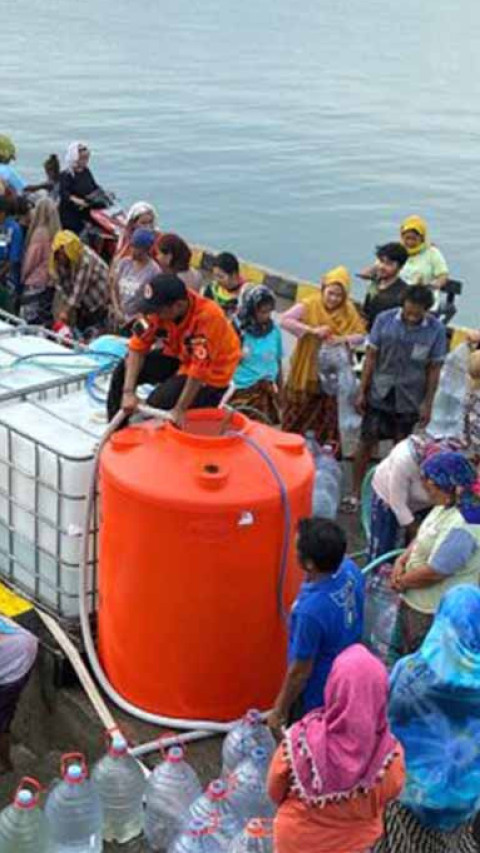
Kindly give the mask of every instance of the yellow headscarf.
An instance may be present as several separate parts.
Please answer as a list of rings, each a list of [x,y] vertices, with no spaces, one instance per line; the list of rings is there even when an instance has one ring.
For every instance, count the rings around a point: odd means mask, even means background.
[[[342,337],[349,335],[365,333],[365,325],[349,295],[351,284],[351,277],[345,266],[339,266],[326,273],[322,278],[322,291],[301,301],[304,308],[303,322],[314,328],[320,326],[328,326],[333,335]],[[319,386],[317,362],[318,351],[321,343],[317,336],[308,333],[298,340],[291,360],[288,387],[295,391],[309,391],[313,393],[318,392]],[[323,301],[323,291],[328,285],[337,284],[343,287],[346,297],[339,307],[332,311],[328,311]]]
[[[413,248],[406,247],[408,252],[409,256],[417,255],[425,249],[428,244],[428,227],[426,221],[421,217],[417,215],[411,215],[402,222],[400,229],[400,232],[402,239],[405,232],[413,230],[420,234],[423,239],[421,244]]]
[[[74,232],[67,230],[61,230],[56,234],[52,243],[52,247],[49,265],[51,274],[56,275],[55,253],[60,249],[63,249],[72,266],[76,266],[81,260],[83,253],[83,245],[80,239]]]

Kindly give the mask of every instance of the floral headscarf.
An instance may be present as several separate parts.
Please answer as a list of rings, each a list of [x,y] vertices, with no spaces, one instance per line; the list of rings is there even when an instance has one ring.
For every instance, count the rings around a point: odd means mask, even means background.
[[[274,309],[276,304],[273,292],[267,287],[263,285],[258,285],[246,290],[242,298],[240,308],[238,314],[238,323],[241,332],[247,332],[255,337],[263,337],[269,334],[273,328],[273,321],[270,317],[269,323],[259,324],[256,318],[256,310],[259,306],[269,304]]]
[[[447,493],[455,494],[458,489],[459,495],[457,502],[458,508],[467,522],[473,524],[480,524],[480,498],[476,471],[473,465],[461,453],[450,451],[436,454],[423,463],[421,467],[423,476],[435,484],[438,488]]]
[[[458,585],[444,595],[431,628],[418,651],[400,660],[392,672],[389,708],[389,718],[393,731],[405,749],[407,780],[401,799],[414,813],[423,824],[441,831],[451,831],[468,821],[479,808],[480,790],[480,615],[480,589],[469,585]]]

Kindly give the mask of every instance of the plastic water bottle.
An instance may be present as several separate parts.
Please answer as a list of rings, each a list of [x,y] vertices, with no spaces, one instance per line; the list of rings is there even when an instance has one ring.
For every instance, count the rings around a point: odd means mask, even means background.
[[[191,821],[187,829],[179,835],[172,843],[168,849],[168,853],[220,853],[224,850],[224,846],[220,842],[217,837],[215,824],[204,819],[194,817]]]
[[[274,739],[268,727],[262,723],[261,713],[255,709],[251,709],[230,731],[223,742],[222,753],[222,774],[227,777],[243,759],[247,757],[255,746],[263,746],[271,758],[276,748]]]
[[[361,422],[362,418],[357,412],[355,408],[355,399],[357,391],[357,380],[351,364],[349,360],[346,365],[341,369],[338,379],[338,394],[337,392],[339,430],[341,438],[342,455],[345,457],[350,456],[354,453],[359,439]]]
[[[164,761],[160,762],[155,768],[148,779],[146,790],[145,835],[152,850],[162,850],[167,848],[184,824],[190,807],[194,801],[201,793],[201,786],[196,773],[184,759],[184,749],[180,746],[172,746],[168,750]]]
[[[455,437],[462,438],[464,433],[464,415],[469,386],[468,366],[469,362],[469,345],[465,343],[452,350],[447,356],[441,372],[439,382],[433,403],[432,416],[427,428],[427,433],[435,438]]]
[[[37,780],[25,776],[21,781],[15,795],[13,804],[4,809],[0,814],[0,853],[49,853],[50,845],[47,819],[40,807],[39,802],[40,785]]]
[[[125,843],[141,834],[143,830],[143,797],[146,786],[146,779],[138,761],[128,753],[128,743],[120,732],[115,732],[110,740],[107,754],[96,765],[92,773],[92,778],[98,789],[102,803],[104,816],[103,837],[105,841],[116,841],[121,844]]]
[[[322,517],[332,519],[336,518],[340,501],[342,472],[339,464],[335,458],[334,452],[332,447],[328,445],[324,445],[316,459],[316,469],[314,482],[312,514],[317,517]]]
[[[189,810],[189,817],[188,822],[193,818],[200,818],[216,825],[219,838],[225,847],[241,831],[243,823],[231,804],[229,798],[229,788],[227,782],[223,779],[218,779],[211,782],[204,793],[194,801]]]
[[[95,785],[88,777],[88,771],[84,756],[78,752],[62,756],[61,769],[62,780],[56,785],[48,796],[45,809],[52,841],[52,853],[102,853],[103,849],[102,827],[103,817],[100,796]]]
[[[266,785],[266,780],[269,764],[269,758],[264,748],[255,746],[249,758],[243,760],[232,773],[229,779],[230,790],[229,801],[244,823],[254,817],[272,817],[276,809],[267,794]]]
[[[249,821],[245,828],[230,845],[228,849],[228,853],[273,853],[273,821],[256,818]]]

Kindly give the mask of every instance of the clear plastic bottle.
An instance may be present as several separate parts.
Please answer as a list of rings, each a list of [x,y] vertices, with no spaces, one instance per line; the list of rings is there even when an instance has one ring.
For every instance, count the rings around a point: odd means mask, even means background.
[[[427,428],[427,433],[435,438],[455,437],[462,438],[464,431],[464,416],[469,384],[468,368],[470,351],[468,344],[461,344],[447,355],[446,359],[441,372],[439,382],[433,403],[432,416]]]
[[[353,455],[356,449],[358,443],[362,418],[355,409],[355,401],[358,384],[352,364],[348,361],[339,373],[337,401],[338,403],[338,417],[339,431],[341,439],[342,456],[345,458]]]
[[[266,780],[270,759],[263,747],[255,747],[252,751],[250,757],[243,760],[229,777],[229,784],[230,788],[229,799],[231,804],[244,823],[254,817],[272,817],[275,811],[274,805],[268,796],[266,788]]]
[[[332,519],[336,518],[340,501],[342,472],[339,464],[335,458],[334,449],[328,445],[324,445],[316,459],[316,468],[314,484],[312,514],[317,517],[322,517]]]
[[[15,795],[13,803],[4,809],[0,814],[0,853],[50,853],[50,844],[47,818],[41,809],[39,799],[41,787],[37,780],[25,776],[20,782]]]
[[[247,757],[255,746],[263,746],[271,758],[275,750],[275,742],[271,733],[267,726],[263,724],[261,714],[257,709],[250,709],[242,719],[233,727],[224,740],[222,750],[222,774],[227,777],[243,759]]]
[[[100,795],[92,780],[88,778],[88,771],[84,756],[80,753],[73,753],[62,756],[61,769],[62,780],[54,786],[47,799],[45,809],[52,841],[52,853],[102,853],[103,849],[102,827],[103,817]]]
[[[170,845],[168,849],[168,853],[220,853],[224,851],[224,847],[218,838],[215,824],[204,819],[200,818],[192,818],[187,829],[179,834]]]
[[[152,850],[162,850],[167,848],[184,824],[190,807],[194,801],[201,793],[201,786],[197,775],[193,769],[184,759],[184,749],[180,746],[173,746],[168,749],[164,760],[157,765],[149,777],[146,788],[146,806],[144,828],[146,838]]]
[[[218,779],[211,782],[204,793],[194,801],[189,810],[188,824],[192,818],[200,818],[216,824],[218,828],[217,833],[225,847],[241,831],[243,824],[239,816],[229,801],[229,790],[228,783],[223,779]]]
[[[129,754],[127,741],[120,732],[114,732],[109,741],[108,752],[95,766],[92,773],[92,778],[98,789],[102,803],[104,816],[103,837],[105,841],[115,841],[122,844],[140,835],[143,830],[143,797],[146,786],[146,778],[138,761]]]
[[[228,849],[228,853],[273,853],[273,821],[268,819],[263,819],[255,818],[249,821],[245,828],[230,845]]]

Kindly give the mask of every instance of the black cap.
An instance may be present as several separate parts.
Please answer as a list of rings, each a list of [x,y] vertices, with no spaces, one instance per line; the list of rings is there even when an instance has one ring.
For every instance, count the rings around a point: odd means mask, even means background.
[[[136,313],[147,314],[155,313],[160,308],[171,305],[180,300],[187,300],[188,296],[187,288],[183,281],[176,275],[168,274],[159,274],[152,279],[152,281],[144,285],[138,290],[133,299],[129,308]]]

